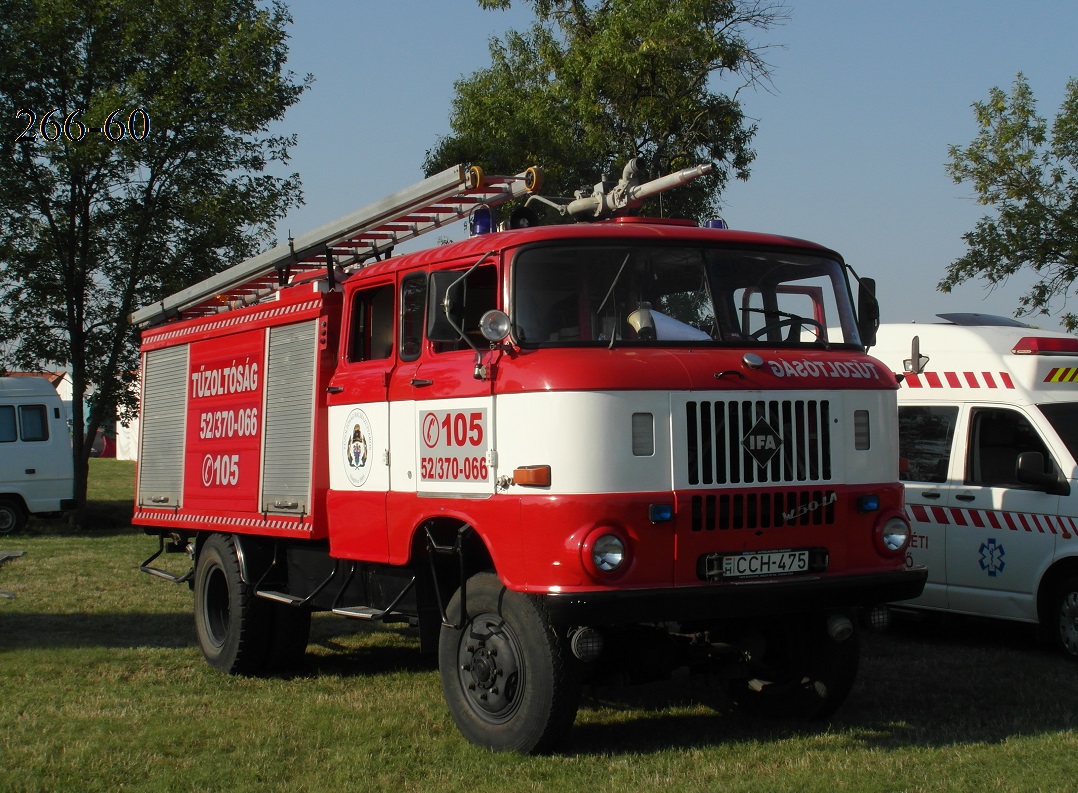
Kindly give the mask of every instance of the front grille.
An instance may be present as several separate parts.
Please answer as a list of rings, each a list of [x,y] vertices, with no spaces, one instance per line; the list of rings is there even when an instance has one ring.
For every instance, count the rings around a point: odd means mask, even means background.
[[[838,495],[832,490],[803,490],[779,492],[722,493],[692,496],[691,501],[691,528],[693,532],[738,529],[763,529],[787,526],[833,525],[835,521],[835,503]]]
[[[686,472],[689,485],[703,486],[733,484],[821,482],[831,480],[831,412],[829,400],[745,400],[687,401],[686,406]],[[746,437],[758,430],[765,422],[768,444],[775,448],[767,459],[757,450],[754,455],[751,443],[746,443]]]

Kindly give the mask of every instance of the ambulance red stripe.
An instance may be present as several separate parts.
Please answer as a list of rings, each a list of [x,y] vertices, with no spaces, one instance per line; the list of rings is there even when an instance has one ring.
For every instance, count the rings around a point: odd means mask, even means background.
[[[905,509],[912,524],[924,524],[933,523],[971,528],[991,528],[997,530],[1003,530],[1048,533],[1056,535],[1063,539],[1073,539],[1078,536],[1078,523],[1070,517],[1036,513],[1017,513],[988,510],[978,510],[950,507],[935,507],[927,508],[923,505],[909,504]]]

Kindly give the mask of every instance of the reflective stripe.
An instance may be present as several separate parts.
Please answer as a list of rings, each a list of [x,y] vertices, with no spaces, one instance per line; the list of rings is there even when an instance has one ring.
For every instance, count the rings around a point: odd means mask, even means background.
[[[906,507],[907,514],[912,524],[935,523],[941,525],[953,525],[961,527],[984,528],[1045,534],[1050,533],[1065,539],[1078,539],[1078,524],[1073,517],[1047,514],[1027,513],[1018,513],[950,507],[943,507],[912,504]]]
[[[996,389],[1000,388],[1009,389],[1016,388],[1008,372],[958,372],[952,371],[938,372],[932,371],[919,374],[906,374],[901,385],[911,388],[927,388],[934,389],[943,388]],[[1051,379],[1053,373],[1060,370],[1053,370],[1048,374]],[[1074,374],[1078,377],[1078,369],[1073,369]]]

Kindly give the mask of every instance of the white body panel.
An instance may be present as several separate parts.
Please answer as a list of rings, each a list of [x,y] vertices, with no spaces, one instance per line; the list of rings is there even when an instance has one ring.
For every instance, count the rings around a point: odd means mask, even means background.
[[[807,482],[857,484],[892,481],[897,475],[897,462],[875,450],[896,445],[894,423],[880,418],[893,415],[895,393],[884,391],[822,392],[779,392],[719,391],[707,393],[642,390],[598,392],[545,392],[456,399],[369,403],[332,407],[329,412],[330,487],[335,490],[393,491],[483,498],[496,492],[498,477],[511,477],[515,468],[550,465],[552,485],[541,492],[552,495],[655,492],[697,487],[742,488],[747,484],[797,485]],[[767,479],[766,473],[724,482],[691,482],[688,475],[686,403],[710,402],[815,404],[828,401],[829,462],[826,470],[810,471],[808,467],[790,476]],[[862,410],[871,417],[866,448],[854,449],[853,412]],[[727,447],[740,451],[748,426],[730,431]],[[362,465],[346,451],[352,437],[362,435],[366,448],[358,453]],[[634,423],[640,433],[634,447]],[[650,424],[651,435],[640,429]]]
[[[0,378],[0,494],[14,494],[20,497],[31,514],[61,511],[62,503],[73,498],[73,459],[66,412],[56,391],[46,379],[37,377]]]
[[[1074,456],[1038,405],[1078,403],[1078,355],[1016,354],[1011,350],[1030,346],[1020,341],[1029,337],[1073,342],[1073,336],[1030,328],[918,324],[882,326],[872,354],[906,376],[899,393],[900,425],[905,436],[900,447],[910,463],[904,475],[907,510],[913,532],[907,563],[928,565],[929,578],[922,596],[903,605],[1032,622],[1040,621],[1036,603],[1046,574],[1055,563],[1078,557],[1078,478]],[[1045,492],[1047,488],[1018,483],[1014,469],[1018,452],[1040,450],[1069,483],[1069,495]],[[988,422],[999,419],[1023,430],[1019,438],[1008,442],[1009,452],[998,476],[1009,481],[994,481],[986,469],[990,455]],[[919,374],[908,371],[915,335],[924,368]]]

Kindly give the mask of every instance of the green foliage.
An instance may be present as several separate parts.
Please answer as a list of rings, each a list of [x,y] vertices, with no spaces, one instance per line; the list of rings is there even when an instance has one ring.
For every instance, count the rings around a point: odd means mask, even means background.
[[[77,477],[83,476],[96,428],[134,400],[128,389],[138,370],[137,334],[126,322],[129,312],[253,254],[270,239],[274,221],[300,200],[297,175],[277,177],[266,170],[287,160],[294,137],[267,135],[269,123],[279,119],[308,86],[285,70],[287,10],[277,2],[268,7],[253,0],[0,0],[0,115],[8,121],[0,157],[0,364],[9,368],[69,367],[76,396],[73,407]],[[90,415],[85,422],[80,395],[97,388]],[[33,113],[35,125],[20,136]]]
[[[428,152],[425,169],[429,175],[460,161],[480,164],[491,173],[514,173],[533,163],[544,167],[544,193],[569,193],[595,184],[603,173],[618,175],[629,158],[642,157],[654,177],[705,161],[717,164],[713,173],[663,197],[665,213],[700,218],[717,212],[719,196],[731,175],[745,179],[755,155],[749,145],[757,127],[744,115],[737,95],[742,88],[769,80],[770,69],[749,36],[785,20],[782,6],[761,0],[683,0],[674,4],[663,0],[530,0],[538,20],[527,33],[512,31],[490,42],[492,65],[458,81],[451,119],[452,132]],[[507,8],[512,0],[478,0],[484,8]],[[722,78],[736,81],[732,93],[719,93],[715,88]]]
[[[956,183],[970,182],[981,204],[995,208],[994,214],[981,218],[973,230],[964,235],[968,248],[966,253],[950,265],[938,288],[946,293],[958,284],[980,276],[993,285],[1005,282],[1009,276],[1028,269],[1035,273],[1038,279],[1020,299],[1017,315],[1047,314],[1055,298],[1065,299],[1078,273],[1078,78],[1068,80],[1065,99],[1051,127],[1037,114],[1035,98],[1025,77],[1019,73],[1009,94],[995,86],[986,101],[973,104],[980,132],[967,147],[950,146],[948,171]],[[1061,320],[1069,330],[1078,329],[1078,315],[1066,313]]]

